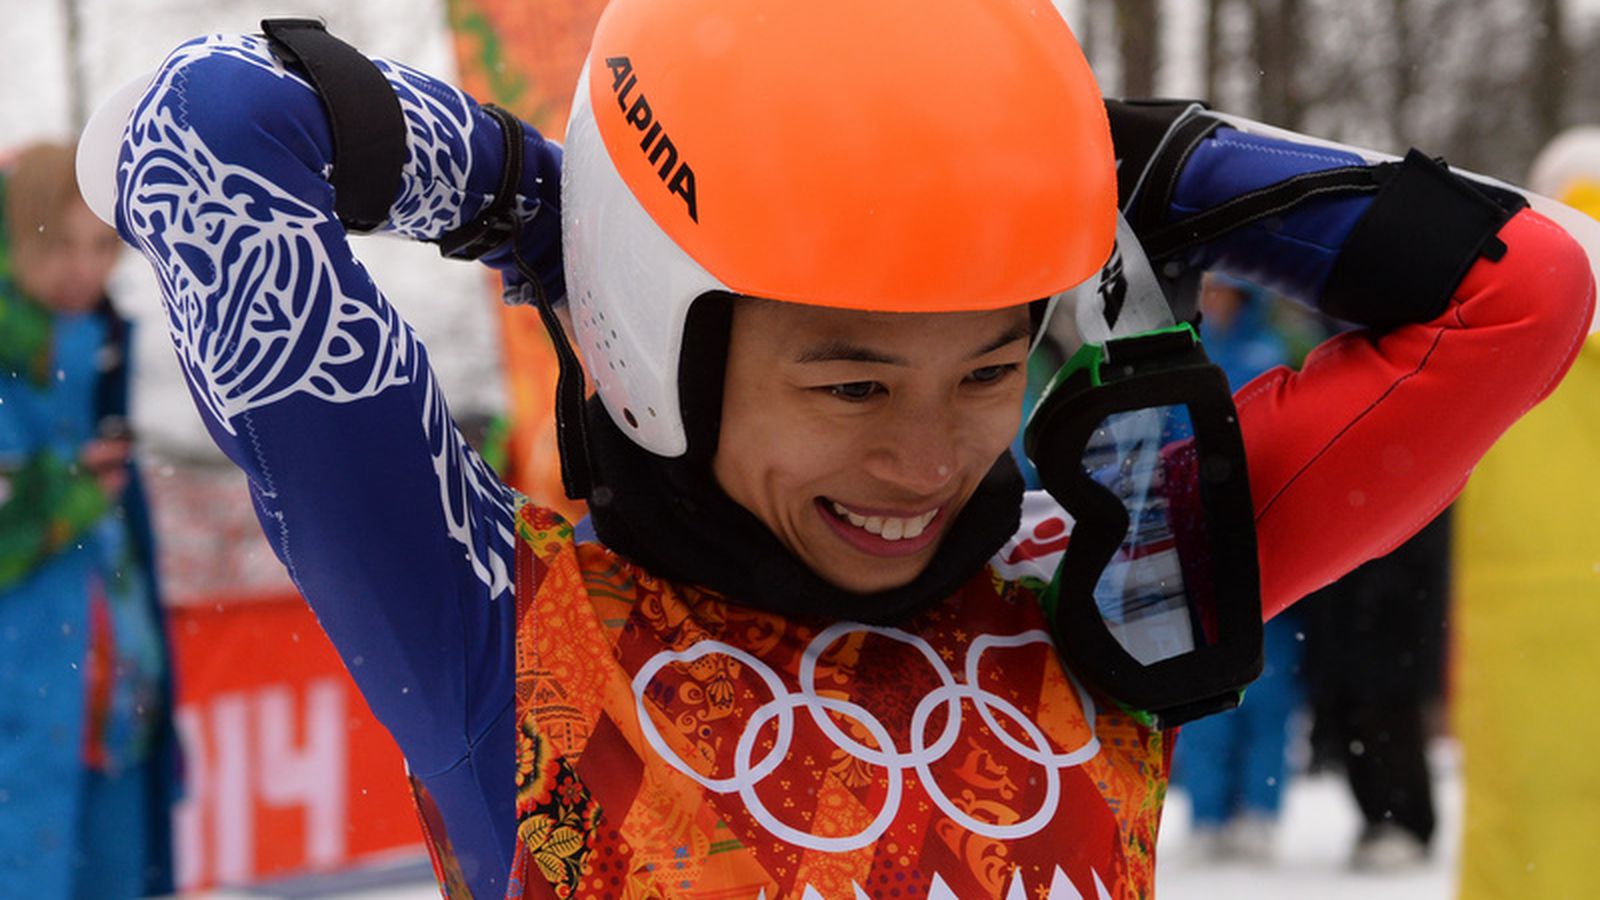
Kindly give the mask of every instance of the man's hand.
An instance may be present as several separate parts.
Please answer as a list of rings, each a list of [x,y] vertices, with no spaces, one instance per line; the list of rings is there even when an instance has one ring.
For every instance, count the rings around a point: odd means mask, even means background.
[[[132,446],[131,436],[92,439],[83,445],[78,462],[82,469],[93,477],[107,499],[116,502],[128,485]]]

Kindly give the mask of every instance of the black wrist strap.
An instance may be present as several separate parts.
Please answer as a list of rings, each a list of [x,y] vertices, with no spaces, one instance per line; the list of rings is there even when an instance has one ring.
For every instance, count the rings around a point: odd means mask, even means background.
[[[374,63],[351,45],[328,33],[322,22],[308,19],[264,19],[261,25],[274,55],[287,66],[304,75],[318,94],[329,119],[334,149],[330,179],[335,194],[335,213],[351,232],[370,232],[387,222],[390,208],[399,192],[407,155],[405,123],[400,104],[390,84]]]
[[[523,171],[523,133],[521,121],[510,112],[492,104],[483,104],[480,108],[497,120],[502,134],[503,163],[500,178],[491,202],[471,220],[439,237],[438,242],[441,255],[451,259],[474,260],[514,238],[520,226],[514,202]]]
[[[1528,203],[1521,195],[1473,183],[1454,174],[1443,164],[1413,148],[1389,178],[1339,250],[1317,306],[1331,316],[1370,328],[1386,329],[1413,322],[1429,322],[1444,311],[1462,279],[1479,257],[1498,261],[1507,249],[1496,235],[1507,220]]]
[[[582,365],[555,310],[557,298],[550,297],[539,274],[552,264],[550,257],[559,247],[547,249],[536,263],[530,263],[514,242],[511,248],[512,263],[524,282],[515,288],[517,296],[509,302],[529,303],[535,306],[551,340],[558,363],[555,414],[559,455],[564,491],[570,499],[587,500],[593,488],[591,457],[585,413],[586,383]],[[489,103],[480,107],[498,121],[502,137],[502,172],[492,200],[476,217],[438,238],[441,256],[471,261],[517,238],[520,228],[515,202],[523,168],[523,130],[521,121],[509,111]]]

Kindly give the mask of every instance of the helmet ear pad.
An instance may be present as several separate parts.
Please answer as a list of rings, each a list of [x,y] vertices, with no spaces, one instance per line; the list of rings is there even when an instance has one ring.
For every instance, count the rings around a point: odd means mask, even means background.
[[[687,313],[678,373],[679,402],[687,440],[687,448],[684,459],[708,472],[718,445],[731,334],[732,313],[738,295],[725,291],[709,291],[696,298]]]

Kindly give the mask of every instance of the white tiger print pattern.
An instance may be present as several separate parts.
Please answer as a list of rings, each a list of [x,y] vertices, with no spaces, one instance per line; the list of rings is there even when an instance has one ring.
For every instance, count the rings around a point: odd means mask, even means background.
[[[212,421],[234,436],[238,416],[300,394],[331,403],[351,403],[425,377],[424,423],[449,535],[465,547],[476,575],[495,597],[511,587],[515,496],[466,445],[449,418],[448,409],[412,332],[379,293],[375,301],[351,299],[342,292],[336,257],[343,260],[342,277],[371,280],[341,241],[326,239],[332,214],[289,194],[259,172],[221,160],[187,122],[184,89],[188,62],[222,53],[312,90],[271,56],[262,37],[212,36],[186,44],[169,57],[131,118],[119,166],[120,217],[147,257],[157,262],[168,327],[187,379]],[[455,226],[485,201],[462,190],[470,165],[471,108],[465,96],[403,66],[375,60],[394,86],[407,122],[409,158],[390,227],[413,238],[432,238]],[[480,517],[475,520],[471,499],[477,497]]]

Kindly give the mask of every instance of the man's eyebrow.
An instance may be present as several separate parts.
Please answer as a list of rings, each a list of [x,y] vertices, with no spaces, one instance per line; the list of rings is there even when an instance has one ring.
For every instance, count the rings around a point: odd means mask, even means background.
[[[840,339],[832,339],[802,350],[796,357],[796,362],[801,363],[835,362],[840,361],[906,366],[910,363],[905,359]]]
[[[796,363],[851,362],[903,366],[911,365],[909,360],[842,339],[831,339],[804,349],[795,358]],[[1004,331],[969,355],[969,359],[978,358],[1007,346],[1019,340],[1031,339],[1033,329],[1027,324],[1019,324]]]
[[[1030,323],[1019,323],[1003,332],[981,349],[972,354],[970,358],[980,357],[1005,347],[1019,340],[1032,340],[1033,330]]]

